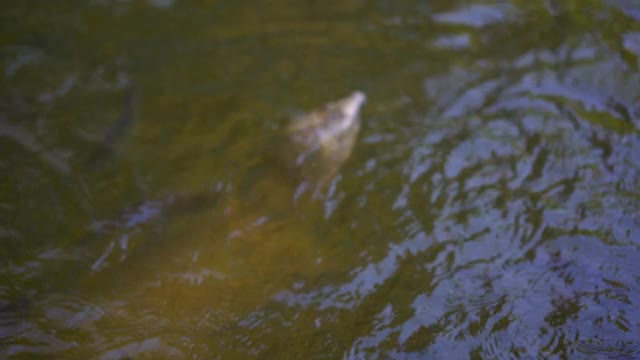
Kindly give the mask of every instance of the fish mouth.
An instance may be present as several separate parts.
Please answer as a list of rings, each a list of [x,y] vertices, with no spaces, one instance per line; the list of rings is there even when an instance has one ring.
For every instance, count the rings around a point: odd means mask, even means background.
[[[338,135],[343,132],[347,131],[359,122],[359,110],[366,101],[366,95],[361,91],[355,91],[349,96],[339,101],[332,104],[331,106],[338,110],[340,114],[337,118],[330,117],[328,120],[326,129],[330,136]]]
[[[312,112],[293,123],[288,128],[288,133],[301,143],[312,143],[317,141],[322,142],[333,139],[337,139],[343,135],[353,131],[357,132],[359,125],[359,112],[366,99],[365,93],[361,91],[354,91],[348,96],[339,100],[326,104],[323,108]]]
[[[366,101],[366,96],[363,92],[358,90],[352,93],[345,101],[343,105],[343,110],[347,118],[353,118],[357,116],[360,108]]]

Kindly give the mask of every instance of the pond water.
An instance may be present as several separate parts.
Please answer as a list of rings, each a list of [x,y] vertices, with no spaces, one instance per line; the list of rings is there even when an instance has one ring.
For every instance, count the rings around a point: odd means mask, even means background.
[[[11,359],[355,359],[640,358],[640,18],[640,4],[633,0],[466,1],[448,0],[390,2],[354,0],[328,1],[127,0],[43,1],[22,0],[4,4],[0,17],[0,242],[0,353]],[[281,145],[275,140],[294,115],[356,91],[367,93],[359,137],[352,154],[321,196],[297,199],[296,186],[262,154]]]

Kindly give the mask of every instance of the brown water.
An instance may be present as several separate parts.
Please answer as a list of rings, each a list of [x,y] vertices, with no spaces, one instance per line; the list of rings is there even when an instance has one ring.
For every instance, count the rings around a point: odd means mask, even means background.
[[[640,358],[640,114],[640,5],[635,1],[417,1],[395,2],[95,0],[91,1],[17,1],[4,5],[0,15],[0,236],[0,357],[14,359],[244,359],[606,358]],[[262,156],[293,115],[346,95],[357,88],[367,93],[361,134],[352,155],[320,198],[297,198],[295,181]]]

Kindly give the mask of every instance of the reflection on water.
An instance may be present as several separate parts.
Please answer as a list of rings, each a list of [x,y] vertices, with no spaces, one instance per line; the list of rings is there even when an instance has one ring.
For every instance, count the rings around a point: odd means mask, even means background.
[[[640,261],[640,143],[639,8],[633,1],[591,1],[586,9],[569,0],[530,2],[514,0],[496,5],[464,1],[394,4],[295,2],[262,3],[146,1],[93,1],[79,7],[57,2],[7,5],[0,16],[9,32],[3,37],[0,103],[0,236],[3,246],[0,268],[0,350],[10,358],[308,358],[640,358],[640,275],[635,265]],[[363,128],[351,158],[332,179],[323,198],[293,202],[296,183],[263,156],[294,113],[337,98],[359,87],[370,97],[363,114]],[[109,152],[93,166],[85,166],[92,153],[106,143]]]

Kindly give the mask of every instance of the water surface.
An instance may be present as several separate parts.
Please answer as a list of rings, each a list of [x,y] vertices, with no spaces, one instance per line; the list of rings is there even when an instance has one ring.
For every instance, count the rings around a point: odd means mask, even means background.
[[[407,1],[400,3],[353,1],[93,1],[20,1],[5,5],[0,16],[0,241],[0,352],[10,359],[57,358],[80,359],[163,358],[180,359],[299,358],[307,359],[542,358],[640,358],[640,270],[640,133],[640,8],[635,1]],[[367,93],[361,134],[352,155],[320,198],[294,199],[296,184],[263,155],[293,115],[346,95],[357,88]]]

